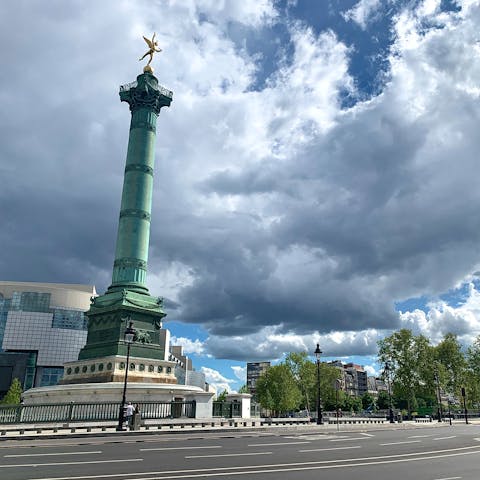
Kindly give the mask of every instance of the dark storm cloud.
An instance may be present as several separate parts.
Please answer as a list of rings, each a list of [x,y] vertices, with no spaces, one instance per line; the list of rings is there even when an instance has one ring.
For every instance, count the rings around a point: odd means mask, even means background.
[[[440,293],[461,281],[480,264],[480,194],[476,184],[478,168],[478,103],[475,99],[474,73],[479,71],[478,59],[466,56],[464,46],[471,43],[478,29],[478,8],[447,33],[421,37],[425,43],[409,50],[398,33],[396,56],[391,58],[391,78],[380,96],[342,112],[338,93],[353,89],[348,72],[349,51],[331,32],[317,35],[303,25],[287,24],[291,54],[260,90],[252,91],[258,59],[249,58],[225,33],[232,15],[247,28],[258,28],[257,3],[248,2],[248,16],[236,7],[229,12],[212,6],[142,2],[68,2],[3,2],[0,15],[8,20],[0,32],[5,66],[0,73],[0,140],[1,278],[5,280],[95,283],[100,292],[109,286],[130,117],[127,105],[119,102],[117,85],[134,80],[141,68],[137,61],[145,47],[140,36],[160,24],[163,54],[158,61],[160,82],[175,92],[172,107],[162,110],[158,121],[157,146],[149,273],[155,280],[149,290],[166,297],[169,319],[204,325],[213,336],[207,344],[211,353],[230,358],[248,358],[248,352],[264,355],[256,349],[265,328],[290,335],[393,328],[399,324],[394,302],[414,296]],[[335,352],[372,353],[374,347],[361,334],[337,344]],[[162,293],[174,265],[182,266],[170,293]],[[221,349],[230,337],[243,337],[229,353]],[[206,8],[210,21],[198,21]],[[278,348],[289,349],[288,337]]]

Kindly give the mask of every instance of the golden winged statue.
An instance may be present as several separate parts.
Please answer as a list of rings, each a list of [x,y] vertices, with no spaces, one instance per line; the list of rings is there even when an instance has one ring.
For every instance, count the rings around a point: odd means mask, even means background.
[[[143,38],[147,44],[149,48],[149,50],[138,60],[140,61],[144,59],[145,57],[150,56],[149,60],[147,64],[144,68],[144,71],[153,71],[153,70],[150,66],[151,61],[152,63],[154,53],[160,52],[163,50],[158,47],[158,43],[155,39],[156,33],[154,33],[151,40],[143,36]]]

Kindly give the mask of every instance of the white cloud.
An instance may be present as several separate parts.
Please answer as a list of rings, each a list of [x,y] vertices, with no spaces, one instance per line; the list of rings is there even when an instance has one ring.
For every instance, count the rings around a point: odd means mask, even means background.
[[[475,287],[473,283],[470,282],[467,297],[463,303],[456,307],[451,306],[443,301],[439,301],[432,304],[426,312],[418,309],[410,312],[401,312],[400,316],[403,328],[409,328],[417,334],[423,334],[435,344],[439,342],[446,333],[453,333],[457,335],[460,342],[466,345],[470,345],[480,333],[480,293]]]
[[[378,366],[374,365],[364,365],[363,367],[366,372],[367,372],[368,376],[372,376],[377,377],[380,375],[380,370],[379,372]]]
[[[231,21],[235,21],[258,28],[261,24],[269,23],[278,15],[272,1],[268,0],[242,0],[242,3],[235,0],[192,0],[191,9],[195,8],[200,12],[206,15],[208,19],[217,23],[224,25]]]
[[[234,373],[238,380],[239,380],[243,383],[241,384],[246,384],[246,378],[247,370],[246,366],[242,367],[243,366],[233,366],[231,367],[234,372]]]
[[[368,22],[375,14],[375,12],[381,4],[381,0],[360,0],[355,6],[343,13],[344,20],[350,20],[356,22],[364,31],[367,27]]]
[[[335,332],[328,334],[320,334],[316,332],[306,335],[302,335],[291,333],[282,333],[282,326],[265,327],[251,335],[245,336],[238,336],[228,339],[221,336],[210,336],[205,342],[206,351],[219,358],[241,359],[247,361],[278,360],[287,352],[306,352],[313,356],[316,344],[320,344],[324,356],[335,357],[340,357],[356,355],[375,355],[377,350],[377,341],[384,336],[384,332],[369,330],[357,332]]]
[[[214,369],[207,367],[201,367],[200,371],[205,374],[206,382],[213,386],[216,390],[217,394],[221,394],[226,389],[229,393],[232,389],[230,385],[236,383],[236,380],[230,379],[224,376],[218,371]]]
[[[187,355],[193,353],[197,355],[201,355],[205,353],[204,344],[198,339],[192,340],[188,338],[183,337],[179,337],[171,336],[171,345],[182,346],[184,347],[184,353]]]
[[[0,258],[0,269],[6,279],[96,283],[100,293],[109,283],[128,130],[129,110],[117,100],[117,87],[142,72],[138,59],[145,49],[141,36],[156,29],[162,52],[153,62],[160,82],[174,91],[174,103],[159,116],[148,284],[153,292],[175,302],[175,318],[204,326],[211,334],[204,347],[199,340],[181,339],[187,352],[248,360],[280,358],[288,350],[313,351],[318,340],[327,356],[372,354],[383,333],[407,324],[438,339],[438,333],[454,328],[465,340],[478,332],[476,293],[471,293],[470,304],[459,307],[435,305],[426,312],[404,312],[399,320],[393,302],[424,295],[436,296],[461,282],[480,265],[480,191],[477,184],[480,53],[478,46],[479,2],[464,1],[462,12],[440,13],[437,2],[425,1],[418,10],[406,9],[392,20],[395,39],[389,61],[388,81],[380,95],[345,110],[341,100],[345,91],[355,94],[354,80],[349,73],[351,50],[331,31],[316,32],[315,28],[293,21],[282,25],[288,33],[276,54],[277,68],[260,86],[256,84],[260,61],[228,34],[232,22],[240,23],[262,43],[272,34],[261,30],[279,19],[272,3],[251,1],[96,2],[51,5],[20,1],[0,3],[0,17],[10,19],[0,31],[1,44],[13,46],[3,52],[9,75],[0,78],[0,99],[6,115],[0,119],[0,152],[2,177],[0,242],[9,255]],[[362,0],[349,13],[362,26],[374,18],[379,2]],[[32,36],[42,48],[31,49]],[[30,127],[25,131],[25,111]]]

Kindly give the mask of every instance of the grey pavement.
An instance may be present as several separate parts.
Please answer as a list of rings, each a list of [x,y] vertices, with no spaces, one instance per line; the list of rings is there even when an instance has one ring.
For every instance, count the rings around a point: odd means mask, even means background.
[[[112,435],[101,435],[89,438],[70,436],[54,439],[43,437],[31,442],[15,441],[0,442],[0,479],[5,480],[142,480],[215,478],[234,479],[319,480],[349,480],[353,477],[398,480],[412,479],[419,480],[478,480],[480,461],[480,425],[457,422],[451,426],[447,423],[417,424],[406,422],[401,424],[367,425],[347,425],[337,433],[336,425],[309,425],[290,427],[283,426],[254,428],[182,429],[182,436],[169,431],[147,435],[143,432],[118,432]]]
[[[163,433],[173,433],[178,434],[196,432],[234,432],[238,431],[277,432],[291,431],[296,432],[347,432],[381,430],[397,430],[431,428],[436,428],[449,425],[448,422],[438,423],[440,422],[417,423],[410,421],[405,421],[401,423],[366,424],[362,423],[354,424],[330,424],[318,425],[314,423],[306,423],[295,425],[288,425],[280,423],[271,425],[265,424],[259,419],[252,418],[247,420],[241,419],[231,419],[177,420],[173,422],[169,420],[151,422],[143,425],[138,430],[116,431],[117,422],[90,422],[66,424],[62,423],[51,423],[7,425],[0,426],[0,442],[8,440],[34,440],[40,438],[88,437],[130,435],[157,435]],[[473,425],[480,425],[479,418],[468,422]],[[457,425],[465,424],[463,420],[455,420],[452,424]],[[290,419],[284,419],[286,423]]]

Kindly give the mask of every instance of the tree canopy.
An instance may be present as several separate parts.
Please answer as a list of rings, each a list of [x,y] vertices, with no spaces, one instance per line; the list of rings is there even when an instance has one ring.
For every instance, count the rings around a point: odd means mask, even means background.
[[[22,388],[21,384],[18,378],[14,378],[7,392],[0,403],[2,404],[11,405],[20,404],[21,400]]]

